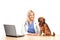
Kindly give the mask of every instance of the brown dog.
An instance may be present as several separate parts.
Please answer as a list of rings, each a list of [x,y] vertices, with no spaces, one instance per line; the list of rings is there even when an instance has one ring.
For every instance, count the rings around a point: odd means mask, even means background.
[[[39,17],[38,20],[40,28],[40,35],[42,35],[42,32],[44,36],[55,36],[55,34],[54,31],[52,35],[51,32],[48,26],[45,21],[45,18],[41,17]]]

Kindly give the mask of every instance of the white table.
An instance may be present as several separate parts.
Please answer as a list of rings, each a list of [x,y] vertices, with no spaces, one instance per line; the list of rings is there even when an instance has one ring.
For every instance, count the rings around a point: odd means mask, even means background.
[[[55,37],[53,36],[32,36],[26,35],[23,37],[17,37],[19,38],[13,37],[4,37],[0,39],[2,40],[60,40],[60,35],[56,35]]]

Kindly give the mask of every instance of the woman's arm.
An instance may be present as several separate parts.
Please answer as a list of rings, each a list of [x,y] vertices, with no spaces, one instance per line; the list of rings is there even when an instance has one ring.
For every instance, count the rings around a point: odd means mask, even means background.
[[[28,34],[27,29],[27,22],[25,22],[24,27],[24,33],[27,34]]]
[[[40,28],[35,22],[35,28],[36,34],[40,35]]]

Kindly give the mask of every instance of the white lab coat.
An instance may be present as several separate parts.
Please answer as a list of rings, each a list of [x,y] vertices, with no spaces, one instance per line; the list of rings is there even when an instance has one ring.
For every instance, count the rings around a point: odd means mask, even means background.
[[[38,25],[34,22],[34,26],[35,32],[36,34],[40,34],[40,29]],[[28,22],[25,22],[24,27],[24,32],[25,34],[29,34],[28,31]]]

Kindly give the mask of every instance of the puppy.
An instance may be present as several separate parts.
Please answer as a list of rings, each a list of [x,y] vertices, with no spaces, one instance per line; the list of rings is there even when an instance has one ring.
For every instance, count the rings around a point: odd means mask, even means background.
[[[45,36],[55,36],[55,34],[54,31],[52,35],[51,32],[46,22],[45,23],[45,18],[41,17],[39,17],[38,20],[40,28],[40,35],[44,34],[42,35]]]

